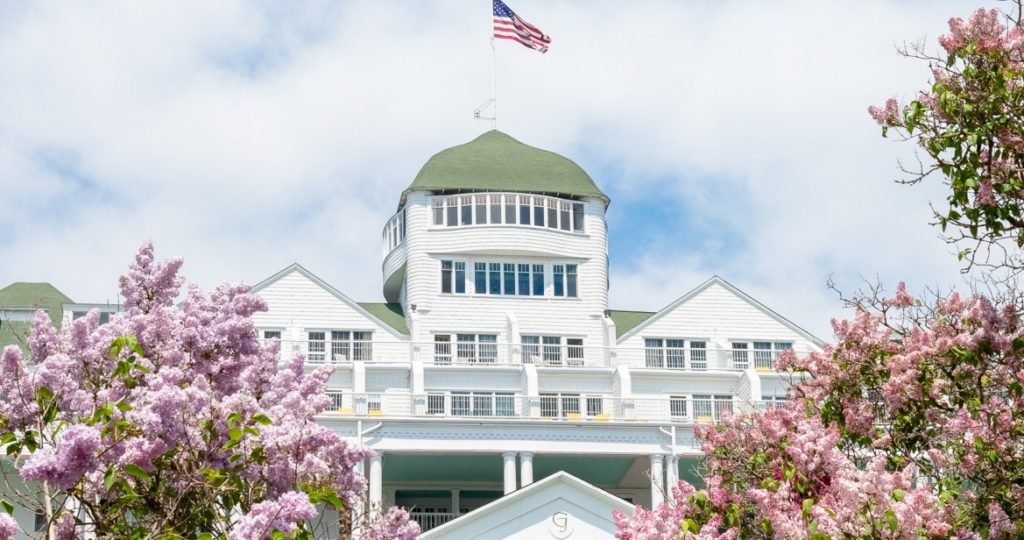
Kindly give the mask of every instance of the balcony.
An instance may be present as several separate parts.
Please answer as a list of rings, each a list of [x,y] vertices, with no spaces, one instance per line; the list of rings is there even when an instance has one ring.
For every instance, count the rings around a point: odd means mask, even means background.
[[[432,392],[424,394],[398,393],[355,393],[327,390],[333,404],[322,416],[381,419],[429,419],[457,421],[461,420],[530,421],[573,424],[588,423],[623,423],[692,424],[696,422],[714,422],[727,413],[751,412],[762,409],[754,404],[736,399],[706,399],[686,397],[673,397],[625,398],[601,395],[559,394],[525,396],[499,392]]]
[[[417,522],[420,526],[422,533],[450,522],[461,515],[452,513],[428,512],[424,512],[410,511],[410,519]]]
[[[350,341],[334,342],[326,340],[280,340],[282,362],[296,354],[304,354],[309,365],[332,364],[343,365],[356,361],[371,363],[407,363],[417,359],[430,367],[515,366],[530,364],[542,368],[614,368],[621,365],[636,369],[651,369],[681,372],[737,372],[752,368],[762,371],[772,371],[781,351],[772,350],[754,351],[712,348],[653,349],[648,348],[598,347],[560,344],[514,344],[491,342],[400,342]]]

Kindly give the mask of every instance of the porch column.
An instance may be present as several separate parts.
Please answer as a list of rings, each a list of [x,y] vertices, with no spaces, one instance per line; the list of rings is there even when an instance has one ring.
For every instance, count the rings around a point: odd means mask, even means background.
[[[533,458],[534,454],[531,452],[520,452],[520,486],[525,487],[533,483]]]
[[[379,452],[369,458],[369,503],[371,512],[380,512],[382,508],[382,456]]]
[[[654,509],[664,500],[663,494],[664,480],[664,457],[660,454],[652,454],[650,457],[651,496],[651,508]]]
[[[501,454],[504,460],[504,494],[509,494],[516,490],[516,458],[517,454],[514,452],[506,452]]]
[[[675,500],[672,491],[678,482],[678,456],[674,455],[670,455],[667,460],[666,489],[666,494],[670,502]]]
[[[460,515],[460,489],[451,489],[451,508],[450,512],[455,516]]]

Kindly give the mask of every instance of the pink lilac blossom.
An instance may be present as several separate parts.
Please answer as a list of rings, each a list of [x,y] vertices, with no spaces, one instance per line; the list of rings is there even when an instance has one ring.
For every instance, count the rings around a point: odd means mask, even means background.
[[[157,496],[201,497],[216,491],[194,480],[224,469],[259,488],[243,491],[250,509],[244,530],[219,529],[220,533],[244,537],[273,515],[268,523],[289,532],[316,515],[306,495],[295,491],[299,485],[336,494],[350,509],[363,494],[366,481],[353,469],[373,452],[351,446],[339,435],[314,420],[330,404],[324,390],[332,368],[323,366],[306,374],[301,355],[279,364],[279,345],[260,342],[251,315],[266,310],[266,303],[240,284],[221,285],[208,295],[191,285],[179,307],[172,304],[182,290],[181,260],[155,261],[152,244],[145,243],[120,281],[126,309],[101,326],[97,311],[55,330],[44,313],[37,315],[29,340],[31,370],[16,347],[6,347],[0,357],[0,428],[19,436],[30,429],[43,439],[33,452],[25,446],[19,472],[23,478],[47,484],[76,498],[100,520],[108,507],[121,516],[118,484],[106,481],[107,470],[138,488],[162,490]],[[402,510],[391,511],[370,524],[405,533],[419,528]],[[140,524],[167,523],[158,516],[146,516],[146,506],[129,511]],[[52,393],[56,414],[47,420],[40,405]],[[182,526],[190,533],[217,525],[205,523]],[[232,509],[222,509],[228,524]],[[232,469],[241,457],[245,466]]]
[[[1,511],[0,512],[0,540],[12,540],[19,530],[17,523],[11,516]]]

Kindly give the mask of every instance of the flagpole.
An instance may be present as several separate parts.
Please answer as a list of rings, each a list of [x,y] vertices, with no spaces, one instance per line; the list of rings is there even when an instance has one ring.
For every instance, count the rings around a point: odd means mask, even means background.
[[[492,113],[492,117],[491,122],[493,131],[497,129],[497,117],[496,94],[496,73],[495,50],[495,39],[492,30],[492,34],[490,40],[491,51],[492,91],[491,95]]]

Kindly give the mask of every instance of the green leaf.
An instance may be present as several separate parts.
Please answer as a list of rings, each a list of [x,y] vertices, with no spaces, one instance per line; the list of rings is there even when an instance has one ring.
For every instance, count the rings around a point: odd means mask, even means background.
[[[106,491],[110,491],[117,479],[117,477],[114,468],[108,468],[104,475],[104,487]]]
[[[146,481],[150,480],[150,474],[138,465],[134,464],[128,464],[124,466],[124,471],[129,474],[141,480]]]
[[[262,413],[258,413],[252,416],[252,420],[262,425],[271,425],[272,423],[271,419]]]
[[[809,517],[812,509],[814,505],[814,501],[811,497],[803,500],[802,507],[802,512],[805,519]]]
[[[13,516],[14,507],[11,503],[4,499],[0,499],[0,508],[8,514]]]
[[[892,510],[887,510],[885,514],[887,519],[887,523],[888,527],[891,532],[895,533],[898,529],[899,522],[897,517]]]
[[[243,433],[242,428],[234,427],[229,430],[229,437],[231,441],[236,442],[240,441],[242,437]]]

